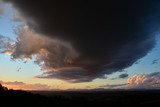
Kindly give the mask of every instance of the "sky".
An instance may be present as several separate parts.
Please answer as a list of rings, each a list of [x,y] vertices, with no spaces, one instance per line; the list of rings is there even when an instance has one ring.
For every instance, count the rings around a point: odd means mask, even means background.
[[[9,0],[0,1],[0,83],[3,85],[13,89],[32,90],[44,90],[89,89],[155,89],[160,88],[159,84],[160,82],[160,36],[159,21],[160,14],[159,2],[155,0],[147,1],[149,2],[138,1],[128,2],[124,0],[119,3],[117,2],[108,2],[102,1],[105,3],[81,0],[81,1],[65,1],[51,3],[50,1],[27,1]],[[44,9],[44,4],[48,6]]]

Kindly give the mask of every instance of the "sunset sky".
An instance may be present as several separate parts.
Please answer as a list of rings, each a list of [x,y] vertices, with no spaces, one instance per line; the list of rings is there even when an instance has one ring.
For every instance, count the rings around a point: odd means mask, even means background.
[[[77,10],[69,11],[76,7],[72,6],[65,10],[69,13],[66,15],[62,8],[55,7],[53,10],[54,15],[47,15],[53,12],[46,9],[39,10],[39,8],[43,7],[41,2],[36,5],[34,1],[30,7],[31,0],[30,3],[14,1],[10,0],[6,3],[0,1],[0,77],[0,83],[9,88],[28,90],[51,90],[80,89],[124,89],[145,88],[149,89],[160,88],[160,28],[160,3],[154,2],[140,2],[133,4],[133,9],[127,6],[128,11],[125,11],[125,4],[122,3],[117,6],[115,10],[109,11],[108,14],[116,11],[120,13],[112,16],[102,15],[100,14],[105,14],[105,9],[100,13],[101,9],[97,9],[90,5],[94,5],[97,3],[86,3],[83,9],[77,6]],[[86,17],[87,12],[83,11],[87,9],[90,14]],[[120,5],[124,6],[124,8],[118,10]],[[67,8],[63,3],[62,7]],[[107,7],[107,11],[111,7]],[[98,18],[90,18],[94,16]],[[104,21],[100,21],[101,17]],[[119,18],[119,19],[114,18],[115,16]],[[37,10],[40,13],[36,13]],[[75,15],[75,18],[71,17]],[[53,25],[51,24],[53,19]],[[131,14],[128,15],[127,12]],[[42,15],[42,17],[38,16]]]

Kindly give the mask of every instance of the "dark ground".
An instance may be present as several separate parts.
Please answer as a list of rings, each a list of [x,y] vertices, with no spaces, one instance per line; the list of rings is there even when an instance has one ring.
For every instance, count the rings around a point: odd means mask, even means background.
[[[32,93],[37,94],[38,94],[49,97],[50,98],[53,100],[57,99],[61,104],[61,100],[62,98],[65,102],[66,101],[64,105],[70,104],[82,106],[87,105],[93,106],[97,105],[99,107],[105,107],[120,106],[135,107],[139,106],[152,107],[160,107],[160,90],[122,90],[98,90],[98,91],[93,90],[91,91],[53,91],[32,91]]]
[[[160,107],[160,90],[134,90],[130,91],[122,90],[109,90],[101,91],[103,90],[81,91],[32,91],[28,92],[24,91],[8,90],[0,90],[0,107],[5,107],[9,106],[16,107],[56,107],[64,106],[63,107],[69,106],[72,107],[72,106],[76,107],[78,106],[89,107],[93,106],[104,107],[120,106],[127,107],[125,106],[132,107],[142,106],[149,107],[147,106],[154,107]]]

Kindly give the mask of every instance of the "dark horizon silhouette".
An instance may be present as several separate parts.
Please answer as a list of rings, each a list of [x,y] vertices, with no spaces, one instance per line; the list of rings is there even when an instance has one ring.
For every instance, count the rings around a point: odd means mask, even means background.
[[[0,86],[0,99],[2,107],[5,106],[5,107],[8,106],[12,105],[13,106],[25,106],[29,107],[42,106],[48,107],[55,106],[53,107],[66,106],[74,107],[77,106],[93,106],[102,107],[111,106],[109,107],[116,106],[124,106],[122,107],[128,106],[132,107],[139,106],[146,106],[146,107],[150,106],[159,107],[160,103],[160,90],[114,90],[88,91],[41,91],[31,91],[27,92],[27,91],[7,89],[8,88],[1,85]],[[12,103],[7,103],[7,102],[11,102]]]

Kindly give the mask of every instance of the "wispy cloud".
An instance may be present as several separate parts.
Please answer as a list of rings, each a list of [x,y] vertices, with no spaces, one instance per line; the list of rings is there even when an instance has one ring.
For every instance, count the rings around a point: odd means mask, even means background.
[[[120,74],[119,77],[121,79],[127,78],[128,76],[128,74],[126,73],[122,74]]]
[[[0,7],[0,18],[2,16],[4,12],[3,8]]]
[[[22,82],[15,81],[13,82],[8,82],[0,81],[1,84],[9,88],[10,89],[16,89],[29,90],[49,90],[52,88],[50,86],[43,84],[38,83],[36,84],[29,84]]]
[[[122,79],[124,79],[128,77],[129,75],[126,73],[122,73],[124,74],[121,74],[117,77],[111,78],[111,80]]]
[[[159,62],[160,58],[154,60],[153,59],[152,64],[157,64]]]
[[[123,84],[108,84],[99,86],[99,88],[110,89],[120,89],[128,84],[125,83]]]

